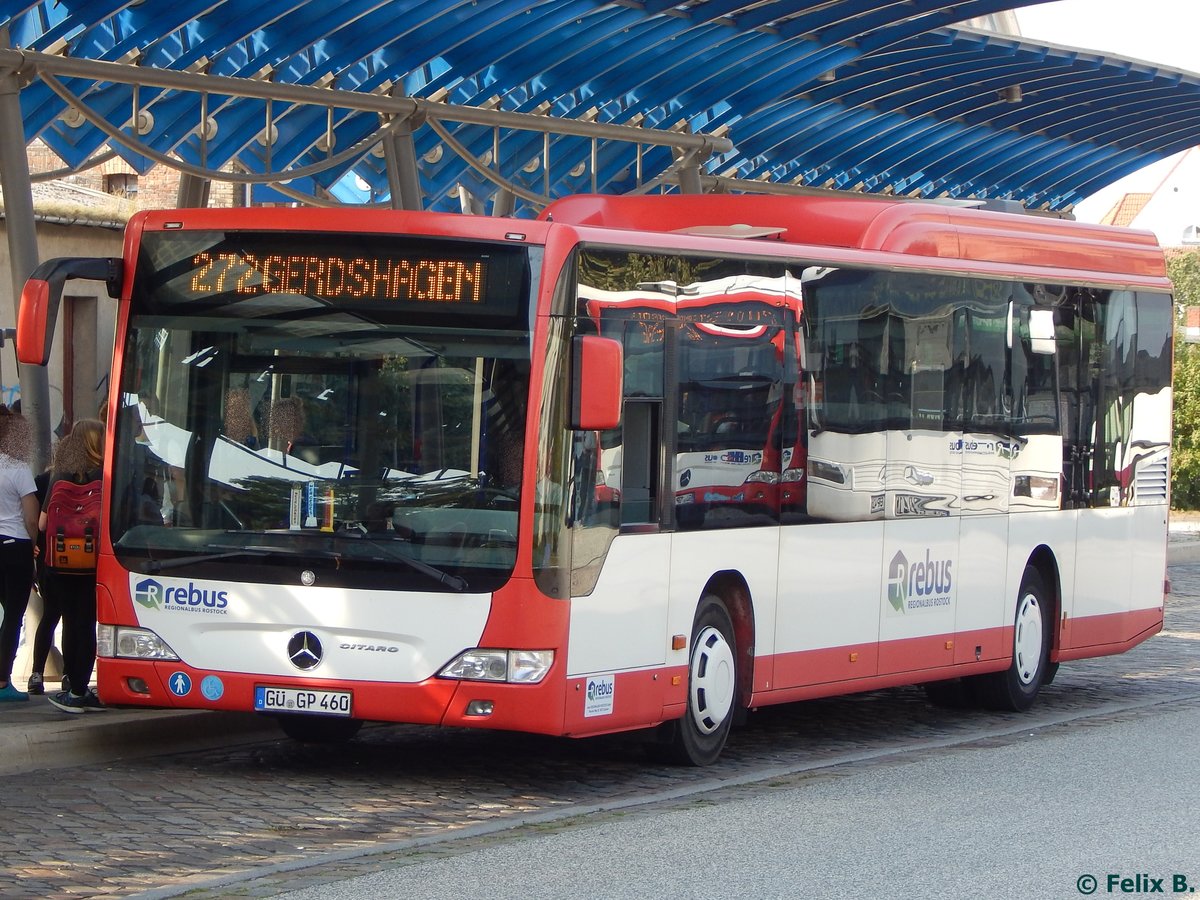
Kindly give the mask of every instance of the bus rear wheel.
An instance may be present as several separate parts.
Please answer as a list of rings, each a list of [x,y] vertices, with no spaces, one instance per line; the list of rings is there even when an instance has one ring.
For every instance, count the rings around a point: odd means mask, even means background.
[[[276,717],[283,732],[291,739],[305,743],[334,744],[349,741],[358,733],[363,723],[362,719],[340,718],[314,715],[292,714],[283,714]]]
[[[705,766],[715,762],[726,743],[735,713],[738,680],[736,646],[732,621],[724,604],[717,596],[709,595],[700,602],[694,621],[688,668],[688,693],[687,708],[682,719],[668,724],[663,756],[669,761],[682,765]]]
[[[1005,671],[978,677],[974,685],[981,704],[989,709],[1023,711],[1031,707],[1050,672],[1049,656],[1052,634],[1049,596],[1041,576],[1036,567],[1026,566],[1018,596],[1014,623],[1013,656],[1010,667]]]

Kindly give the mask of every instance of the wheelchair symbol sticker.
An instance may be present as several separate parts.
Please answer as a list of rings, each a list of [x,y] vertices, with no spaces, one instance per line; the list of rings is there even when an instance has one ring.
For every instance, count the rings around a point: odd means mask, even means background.
[[[202,693],[205,698],[211,701],[217,701],[223,696],[224,688],[222,680],[218,676],[212,675],[208,675],[202,681],[200,687]]]

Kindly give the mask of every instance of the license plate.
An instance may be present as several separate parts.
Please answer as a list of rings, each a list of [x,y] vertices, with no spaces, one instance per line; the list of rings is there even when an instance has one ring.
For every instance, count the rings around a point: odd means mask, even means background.
[[[325,691],[293,688],[256,686],[254,707],[256,711],[275,712],[297,712],[347,717],[351,715],[352,693],[342,691]]]

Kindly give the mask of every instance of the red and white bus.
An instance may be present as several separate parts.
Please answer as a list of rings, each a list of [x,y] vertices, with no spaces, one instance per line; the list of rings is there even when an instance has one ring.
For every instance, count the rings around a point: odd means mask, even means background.
[[[1126,651],[1162,628],[1165,585],[1172,309],[1163,256],[1152,236],[1128,230],[915,202],[833,197],[580,197],[556,201],[537,221],[375,210],[182,210],[142,213],[130,221],[122,260],[51,260],[26,285],[17,333],[21,361],[45,364],[64,280],[106,277],[119,304],[98,588],[99,694],[107,705],[261,711],[299,739],[345,740],[368,720],[584,736],[649,728],[666,755],[692,765],[715,761],[739,712],[770,704],[918,683],[934,698],[1024,710],[1064,661]]]

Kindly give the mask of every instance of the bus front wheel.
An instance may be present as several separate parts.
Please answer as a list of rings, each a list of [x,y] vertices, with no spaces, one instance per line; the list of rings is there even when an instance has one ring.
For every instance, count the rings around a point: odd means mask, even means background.
[[[1051,665],[1049,659],[1053,622],[1049,595],[1039,572],[1032,566],[1026,566],[1019,591],[1014,622],[1013,655],[1010,667],[1005,671],[979,677],[975,685],[982,705],[991,709],[1021,711],[1029,709],[1034,702],[1042,685],[1047,682]]]
[[[687,708],[682,718],[668,724],[663,754],[668,761],[683,765],[704,766],[716,762],[727,740],[735,712],[737,689],[737,654],[732,621],[723,601],[710,594],[701,601],[694,620],[688,667],[688,691]]]

